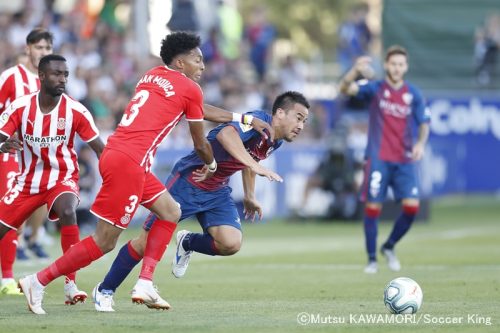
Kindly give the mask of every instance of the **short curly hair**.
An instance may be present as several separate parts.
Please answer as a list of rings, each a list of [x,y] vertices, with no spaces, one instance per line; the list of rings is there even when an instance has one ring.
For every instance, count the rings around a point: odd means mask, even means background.
[[[200,47],[201,41],[200,37],[192,33],[183,31],[178,31],[172,33],[168,35],[162,40],[162,44],[161,48],[160,55],[164,63],[167,65],[171,64],[174,58],[180,54],[188,53],[190,51],[198,47]]]

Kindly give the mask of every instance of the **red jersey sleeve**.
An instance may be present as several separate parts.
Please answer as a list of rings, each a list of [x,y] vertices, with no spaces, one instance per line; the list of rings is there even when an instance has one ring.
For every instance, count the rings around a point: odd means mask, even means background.
[[[10,137],[17,131],[21,124],[22,119],[22,113],[23,107],[16,107],[17,103],[12,103],[0,116],[0,133]]]
[[[74,127],[76,132],[80,137],[83,141],[88,142],[92,141],[99,136],[99,132],[95,124],[92,116],[88,110],[81,105],[80,104],[81,108],[76,109],[74,113],[75,125]]]
[[[12,102],[15,97],[15,86],[14,75],[6,75],[5,73],[0,76],[0,114],[6,110],[6,107],[8,103],[12,103]]]
[[[201,88],[199,85],[193,82],[188,90],[185,95],[186,103],[185,112],[186,116],[186,120],[191,121],[201,121],[204,119],[203,106],[203,96]]]

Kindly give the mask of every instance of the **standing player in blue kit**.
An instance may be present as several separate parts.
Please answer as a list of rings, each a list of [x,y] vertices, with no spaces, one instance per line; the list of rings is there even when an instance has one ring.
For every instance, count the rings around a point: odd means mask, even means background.
[[[418,89],[404,80],[404,76],[408,70],[408,52],[400,46],[392,46],[387,50],[384,64],[385,76],[384,80],[365,81],[367,80],[355,81],[360,76],[369,79],[373,76],[373,70],[370,65],[371,59],[367,57],[359,57],[355,64],[346,74],[341,81],[340,88],[344,94],[366,101],[369,106],[369,123],[368,144],[365,155],[366,160],[364,181],[362,188],[362,199],[366,201],[365,210],[364,226],[368,264],[364,269],[365,273],[373,274],[378,271],[376,248],[378,220],[388,187],[392,188],[395,198],[402,203],[402,214],[396,219],[393,229],[386,242],[382,245],[381,252],[387,259],[389,268],[394,271],[399,271],[402,267],[394,252],[394,246],[409,230],[419,209],[419,194],[416,162],[422,158],[429,133],[430,114]]]

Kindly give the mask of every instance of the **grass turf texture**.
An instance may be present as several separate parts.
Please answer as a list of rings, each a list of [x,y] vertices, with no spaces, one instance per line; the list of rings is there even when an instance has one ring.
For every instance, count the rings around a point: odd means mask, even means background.
[[[48,287],[44,300],[44,308],[49,314],[45,316],[36,316],[28,312],[24,297],[0,297],[0,332],[160,332],[344,332],[348,331],[381,332],[498,332],[500,328],[500,227],[499,222],[500,202],[487,198],[457,198],[441,200],[433,204],[431,222],[417,223],[396,249],[403,266],[402,271],[397,273],[389,271],[383,258],[379,258],[379,274],[367,275],[362,272],[365,262],[364,243],[361,223],[333,223],[272,221],[260,224],[244,224],[244,243],[241,252],[232,257],[211,257],[195,254],[185,277],[177,280],[170,273],[170,263],[175,247],[170,247],[154,277],[162,295],[174,308],[165,312],[131,304],[129,293],[138,276],[138,266],[115,295],[115,313],[96,313],[90,298],[84,305],[65,306],[63,300],[63,279],[58,279]],[[423,315],[418,324],[408,322],[401,324],[382,323],[374,324],[358,322],[368,315],[389,315],[383,304],[384,285],[397,276],[407,276],[416,280],[423,289],[424,297],[423,305],[415,320]],[[90,294],[96,283],[102,280],[117,252],[118,248],[79,273],[77,279],[78,286]],[[299,325],[296,317],[303,312],[319,316],[320,320],[346,320],[344,324],[322,323]],[[18,262],[15,267],[16,277],[39,270],[44,264]],[[379,230],[379,246],[385,239],[393,223],[382,223]],[[137,233],[138,229],[126,231],[120,238],[120,244]],[[461,317],[461,323],[453,324],[429,322]],[[199,230],[197,223],[181,223],[181,228]],[[50,250],[53,257],[60,253],[58,240]],[[491,317],[491,326],[478,322],[480,317]]]

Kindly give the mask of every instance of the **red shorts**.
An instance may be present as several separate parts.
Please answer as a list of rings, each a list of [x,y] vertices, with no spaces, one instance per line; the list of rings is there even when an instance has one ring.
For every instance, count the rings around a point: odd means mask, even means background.
[[[139,205],[149,208],[166,189],[164,185],[150,172],[146,172],[143,167],[131,160],[129,156],[119,151],[109,149],[105,149],[99,160],[99,169],[103,182],[100,190],[90,210],[95,215],[99,218],[118,227],[123,229],[127,228]]]
[[[52,209],[54,203],[57,198],[64,193],[72,193],[79,199],[79,190],[75,181],[71,180],[68,180],[63,182],[58,183],[50,189],[41,193],[35,194],[30,194],[29,190],[25,192],[20,192],[15,186],[8,191],[2,198],[0,201],[0,222],[10,228],[15,229],[19,228],[30,215],[39,207],[46,204],[49,212],[48,217],[49,221],[57,221],[59,218],[56,213]]]
[[[4,195],[11,186],[14,180],[14,178],[19,172],[19,166],[16,155],[0,153],[0,197]]]

